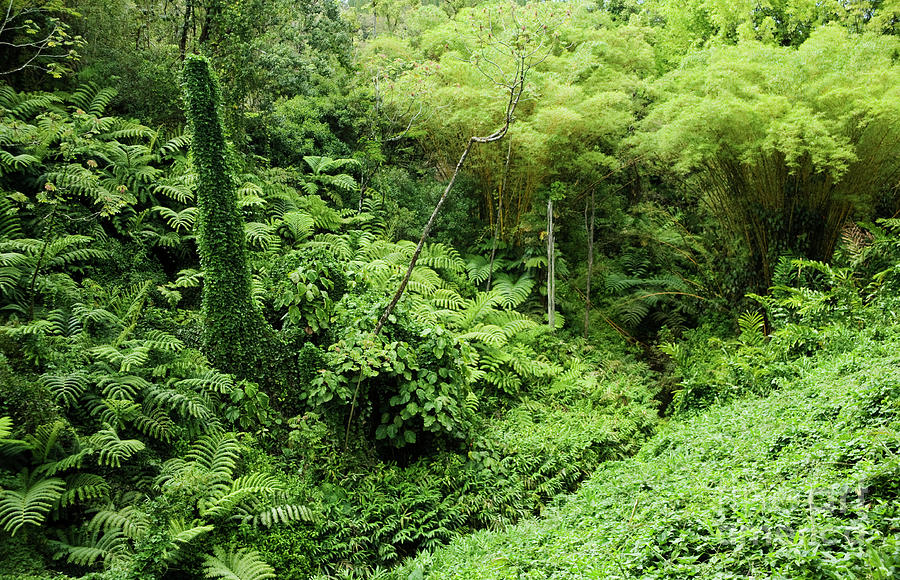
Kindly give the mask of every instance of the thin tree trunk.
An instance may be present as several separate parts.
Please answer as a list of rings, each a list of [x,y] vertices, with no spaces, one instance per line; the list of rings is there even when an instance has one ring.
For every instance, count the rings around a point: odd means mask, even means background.
[[[493,274],[493,269],[498,240],[498,236],[502,233],[503,199],[507,181],[511,154],[511,150],[512,140],[508,141],[508,149],[505,163],[503,176],[501,182],[498,199],[498,204],[497,219],[493,234],[491,256],[490,254],[489,273],[485,290],[490,292]]]
[[[551,331],[555,331],[555,253],[553,229],[553,205],[552,198],[549,198],[547,208],[547,254],[548,258],[547,263],[547,295],[548,323]]]
[[[186,56],[188,32],[193,12],[193,1],[187,1],[185,7],[185,12],[183,24],[179,41],[179,52],[181,61],[183,62]]]
[[[471,136],[444,191],[424,228],[405,275],[399,287],[377,323],[374,333],[378,335],[387,319],[402,296],[409,281],[422,249],[440,209],[444,203],[473,145],[477,143],[490,143],[502,139],[506,134],[512,122],[514,112],[524,90],[525,78],[525,72],[524,63],[521,63],[518,76],[515,83],[510,88],[510,97],[507,105],[505,125],[492,134],[484,137]]]
[[[585,303],[584,334],[584,339],[588,338],[590,312],[591,306],[591,286],[594,257],[594,234],[595,212],[595,198],[593,189],[590,196],[590,212],[588,212],[588,205],[586,199],[585,214],[585,223],[587,235],[587,247],[588,251],[587,262],[586,288]]]

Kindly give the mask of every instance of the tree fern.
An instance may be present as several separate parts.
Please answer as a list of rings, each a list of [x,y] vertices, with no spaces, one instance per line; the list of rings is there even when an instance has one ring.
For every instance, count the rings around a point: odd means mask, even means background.
[[[215,547],[213,554],[205,557],[204,565],[206,578],[222,578],[226,580],[264,580],[276,577],[273,568],[264,561],[256,551],[243,549],[233,552],[226,552],[222,547]]]
[[[44,521],[47,515],[57,504],[65,489],[65,482],[58,478],[42,478],[24,469],[16,478],[16,488],[0,490],[0,528],[14,536],[24,525],[40,526]]]

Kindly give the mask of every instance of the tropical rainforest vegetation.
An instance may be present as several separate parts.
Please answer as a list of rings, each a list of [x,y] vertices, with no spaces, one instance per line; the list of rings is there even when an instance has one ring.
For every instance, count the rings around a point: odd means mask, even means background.
[[[479,2],[467,0],[1,0],[0,24],[0,578],[30,579],[665,578],[896,578],[900,573],[900,319],[900,4],[895,0]]]

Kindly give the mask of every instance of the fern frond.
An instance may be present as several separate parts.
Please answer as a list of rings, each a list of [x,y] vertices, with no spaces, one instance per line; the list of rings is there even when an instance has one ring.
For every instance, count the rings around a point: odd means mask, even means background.
[[[172,228],[177,232],[185,231],[190,232],[193,228],[199,210],[195,207],[189,207],[180,211],[176,211],[164,206],[154,206],[152,209],[160,215],[166,222],[168,226]]]
[[[59,500],[60,506],[64,507],[89,500],[99,499],[108,496],[110,489],[109,485],[105,479],[98,475],[87,473],[78,473],[66,477],[66,489]]]
[[[274,525],[296,521],[314,522],[319,521],[316,513],[306,506],[300,505],[277,505],[279,506],[270,507],[256,513],[246,513],[241,518],[242,523],[246,523],[258,527],[262,526],[268,528]]]
[[[233,481],[230,489],[224,490],[216,489],[200,502],[199,507],[201,516],[212,518],[223,517],[231,513],[237,505],[248,498],[271,495],[284,490],[283,485],[277,478],[266,474],[258,473],[251,473]]]
[[[193,390],[199,389],[220,394],[230,394],[234,389],[234,381],[232,376],[212,370],[209,370],[200,377],[184,379],[177,382],[175,387],[187,387]]]
[[[125,400],[133,401],[139,392],[142,392],[152,386],[150,382],[138,376],[133,375],[115,376],[105,375],[98,381],[98,385],[101,389],[103,396],[110,399]]]
[[[107,565],[125,557],[128,552],[127,540],[119,531],[114,530],[106,532],[88,531],[74,532],[68,535],[59,532],[59,539],[48,542],[55,548],[54,559],[65,559],[67,563],[79,566],[91,566],[101,560]]]
[[[176,279],[173,285],[177,288],[193,288],[201,286],[204,276],[203,272],[195,269],[186,269],[179,271]]]
[[[756,346],[760,345],[765,340],[765,320],[761,313],[753,311],[745,311],[738,317],[738,323],[741,333],[741,338],[745,343]]]
[[[12,418],[3,415],[0,419],[0,441],[8,439],[12,432]]]
[[[39,463],[44,463],[49,461],[51,456],[58,448],[59,439],[68,426],[66,422],[62,420],[58,420],[51,423],[41,425],[36,428],[33,433],[25,434],[24,439],[29,446],[35,461]]]
[[[453,289],[437,288],[430,297],[430,301],[433,305],[446,310],[460,310],[464,308],[466,304],[465,300]]]
[[[154,329],[147,332],[143,341],[144,345],[162,352],[173,353],[179,352],[184,347],[184,343],[173,335],[159,330]]]
[[[222,578],[226,580],[266,580],[275,577],[274,569],[265,562],[256,551],[244,549],[233,552],[226,552],[223,548],[216,546],[212,555],[206,555],[204,562],[205,578]]]
[[[134,419],[134,425],[140,432],[161,441],[168,442],[174,440],[177,425],[169,416],[165,409],[153,406],[145,403],[144,408]]]
[[[88,376],[82,371],[77,371],[67,375],[60,376],[44,374],[40,378],[41,384],[52,393],[55,401],[60,404],[66,407],[73,407],[88,387]]]
[[[87,530],[93,532],[100,531],[104,532],[113,531],[121,532],[126,537],[133,540],[137,540],[145,537],[150,528],[151,523],[149,515],[134,506],[130,505],[119,510],[105,509],[98,511],[87,526]]]
[[[135,454],[145,449],[145,445],[141,441],[133,439],[121,439],[112,427],[108,427],[99,431],[88,439],[90,444],[98,448],[99,453],[98,460],[101,465],[116,467],[121,467],[122,461],[125,461]]]
[[[335,231],[339,229],[342,223],[339,213],[332,208],[321,198],[316,195],[307,195],[297,199],[297,204],[298,208],[311,216],[315,223],[316,227],[325,230]]]
[[[499,305],[506,309],[511,309],[515,308],[524,302],[529,296],[535,284],[534,279],[528,274],[524,274],[515,279],[510,275],[499,273],[495,277],[492,283],[492,289],[496,291],[500,297]]]
[[[188,543],[199,536],[213,531],[214,527],[213,525],[204,524],[202,520],[196,519],[188,523],[179,518],[174,518],[169,520],[168,532],[173,543],[177,545],[183,545]]]
[[[224,433],[217,435],[206,435],[196,440],[186,456],[188,460],[196,463],[210,473],[216,474],[224,479],[231,479],[231,475],[236,466],[239,455],[239,445],[234,435],[230,433]]]
[[[478,341],[483,342],[498,348],[504,346],[507,342],[508,338],[503,329],[495,325],[477,324],[468,332],[461,335],[460,338],[470,341]]]
[[[308,213],[301,211],[292,211],[284,213],[281,219],[283,227],[279,227],[279,232],[287,231],[293,241],[298,242],[302,241],[311,236],[316,223],[313,217]]]
[[[13,536],[25,525],[41,526],[47,515],[57,504],[65,489],[65,483],[62,479],[54,478],[42,479],[25,469],[16,476],[17,488],[0,490],[0,527]]]
[[[178,412],[182,417],[195,419],[204,429],[216,431],[221,429],[217,416],[211,408],[211,404],[208,398],[201,393],[173,389],[155,388],[147,396],[146,401],[156,407],[166,408]]]

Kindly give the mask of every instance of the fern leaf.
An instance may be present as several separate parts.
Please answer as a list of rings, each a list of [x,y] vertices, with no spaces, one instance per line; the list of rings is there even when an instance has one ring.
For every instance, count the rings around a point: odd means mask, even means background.
[[[114,467],[121,467],[122,462],[128,459],[135,454],[145,449],[145,445],[141,441],[132,439],[120,439],[118,435],[110,426],[99,431],[89,438],[90,443],[94,446],[99,448],[99,464]]]
[[[224,433],[219,435],[209,435],[199,438],[192,446],[186,457],[191,461],[195,462],[209,472],[220,475],[223,479],[230,479],[239,455],[239,445],[234,435],[230,433]]]
[[[496,274],[491,288],[496,291],[500,296],[499,305],[507,309],[511,309],[515,308],[524,302],[529,296],[535,284],[534,279],[528,274],[524,274],[516,279],[506,274]]]
[[[66,407],[73,407],[88,387],[88,376],[82,371],[77,371],[71,374],[61,376],[45,374],[41,376],[40,381],[53,395],[56,402]]]
[[[127,539],[119,531],[110,531],[103,533],[94,530],[93,532],[75,532],[68,536],[60,532],[58,540],[52,540],[48,543],[55,548],[53,557],[57,559],[65,558],[66,562],[79,566],[91,566],[101,560],[107,565],[124,558],[128,551]]]
[[[199,536],[210,532],[214,529],[213,525],[204,524],[202,520],[196,519],[188,523],[181,519],[174,518],[169,521],[168,531],[173,543],[177,545],[187,544]]]
[[[58,502],[65,489],[65,482],[58,478],[41,479],[31,474],[26,469],[16,477],[18,485],[16,489],[5,489],[0,492],[0,525],[4,530],[14,536],[23,526],[28,525],[40,526],[44,521],[47,515]]]
[[[204,560],[205,578],[222,578],[226,580],[263,580],[275,578],[274,569],[265,562],[256,551],[244,549],[233,552],[226,552],[223,548],[216,546],[212,555],[207,555]]]
[[[92,532],[101,531],[105,532],[112,531],[119,531],[126,537],[133,540],[137,540],[146,536],[151,524],[150,517],[145,513],[132,506],[127,506],[119,510],[104,509],[97,512],[87,526],[87,530]]]
[[[274,525],[296,521],[315,522],[319,520],[316,515],[312,510],[306,506],[300,505],[277,505],[279,506],[270,507],[254,514],[246,514],[242,519],[243,523],[248,523],[257,527],[262,526],[268,528]]]
[[[104,478],[98,475],[87,473],[80,473],[71,475],[66,478],[66,489],[59,500],[60,506],[64,507],[89,500],[99,499],[108,496],[110,489],[109,485]]]
[[[222,517],[231,513],[234,508],[245,499],[265,495],[272,495],[283,490],[283,486],[279,480],[269,475],[258,473],[253,473],[241,477],[233,481],[230,489],[221,494],[216,490],[200,502],[199,508],[202,516],[211,518]]]

